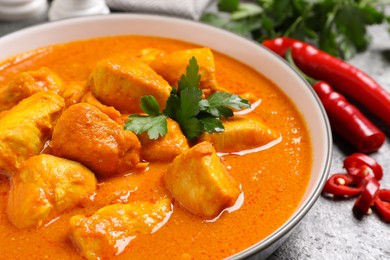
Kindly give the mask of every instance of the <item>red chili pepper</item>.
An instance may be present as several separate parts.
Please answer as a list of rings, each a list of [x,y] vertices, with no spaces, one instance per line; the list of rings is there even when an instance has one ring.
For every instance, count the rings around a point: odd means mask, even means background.
[[[385,142],[385,135],[354,106],[347,101],[342,95],[334,91],[328,83],[321,81],[317,81],[313,86],[313,88],[319,97],[326,111],[333,131],[338,135],[347,141],[359,151],[366,153],[372,153],[378,150]]]
[[[362,183],[359,178],[356,177],[349,174],[343,174],[339,173],[337,174],[333,174],[327,181],[324,186],[323,191],[325,193],[332,194],[336,196],[356,196],[362,192],[363,191],[363,187]]]
[[[361,194],[356,201],[353,207],[353,212],[359,217],[364,214],[367,214],[371,206],[374,205],[377,194],[379,190],[380,186],[379,182],[374,178],[371,178],[365,186]]]
[[[343,61],[320,50],[309,44],[286,37],[282,37],[271,40],[263,41],[263,45],[280,55],[284,57],[287,51],[291,49],[293,58],[297,66],[306,74],[316,79],[326,81],[337,91],[351,97],[366,107],[370,111],[386,123],[390,128],[390,94],[384,89],[373,79],[365,73],[353,66]]]
[[[320,99],[327,113],[333,131],[346,140],[360,152],[369,153],[377,151],[385,142],[385,135],[354,106],[347,101],[342,95],[334,91],[330,85],[323,81],[316,81],[303,73],[296,66],[292,56],[291,51],[288,51],[285,57],[293,67],[305,77],[312,85]]]
[[[385,221],[390,222],[390,190],[388,189],[380,189],[375,200],[375,207],[378,212],[382,217]]]
[[[344,158],[344,167],[350,175],[359,176],[364,179],[370,176],[370,171],[369,173],[368,169],[371,169],[373,175],[377,180],[381,180],[383,176],[383,170],[381,166],[371,157],[365,154],[361,153],[354,153],[346,158],[345,160]]]

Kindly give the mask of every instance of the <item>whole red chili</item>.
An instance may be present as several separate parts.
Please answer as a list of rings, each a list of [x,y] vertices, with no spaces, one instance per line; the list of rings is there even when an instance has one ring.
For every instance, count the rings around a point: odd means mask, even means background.
[[[344,159],[344,167],[347,171],[348,173],[352,175],[359,176],[364,179],[365,178],[369,177],[370,174],[369,169],[371,170],[373,175],[377,180],[381,180],[383,176],[383,170],[379,163],[376,160],[369,156],[365,154],[361,153],[354,153]]]
[[[353,98],[364,106],[375,115],[386,123],[390,128],[390,94],[384,89],[373,79],[365,73],[357,68],[343,61],[320,50],[309,44],[286,37],[282,37],[271,40],[263,41],[263,45],[280,55],[284,57],[287,51],[291,48],[293,58],[297,66],[306,74],[316,79],[328,82],[335,90]]]
[[[356,215],[360,216],[364,214],[367,214],[370,208],[370,207],[374,205],[377,194],[379,190],[380,186],[379,182],[374,178],[371,178],[364,187],[364,188],[361,194],[355,202],[354,206],[353,207],[353,211]]]
[[[323,191],[323,192],[328,194],[332,194],[336,196],[355,196],[359,195],[362,191],[364,187],[363,186],[363,181],[362,183],[359,177],[353,176],[349,174],[345,174],[337,173],[338,174],[333,174],[327,181],[324,186]]]
[[[347,141],[359,151],[366,153],[372,153],[377,151],[385,142],[385,135],[353,105],[348,102],[342,95],[334,91],[330,85],[323,81],[319,81],[313,84],[313,88],[319,97],[326,111],[333,131],[342,138]]]
[[[385,143],[385,135],[354,106],[347,101],[342,95],[334,91],[330,85],[323,81],[317,81],[307,76],[297,68],[292,56],[291,51],[288,51],[285,57],[293,67],[305,77],[312,86],[319,97],[325,109],[329,119],[333,132],[341,137],[355,147],[358,151],[366,153],[372,153],[378,150]]]
[[[388,189],[380,189],[375,200],[375,207],[378,212],[382,217],[385,221],[390,222],[390,190]]]

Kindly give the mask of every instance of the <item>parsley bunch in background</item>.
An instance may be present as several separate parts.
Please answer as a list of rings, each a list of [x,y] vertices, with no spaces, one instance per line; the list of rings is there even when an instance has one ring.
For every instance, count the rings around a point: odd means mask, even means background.
[[[367,48],[370,42],[370,38],[366,26],[390,22],[390,17],[385,14],[385,5],[390,4],[390,0],[263,0],[251,1],[229,0],[218,0],[218,11],[204,14],[202,21],[209,24],[229,30],[260,42],[280,36],[286,36],[308,42],[333,55],[344,59],[348,59]]]

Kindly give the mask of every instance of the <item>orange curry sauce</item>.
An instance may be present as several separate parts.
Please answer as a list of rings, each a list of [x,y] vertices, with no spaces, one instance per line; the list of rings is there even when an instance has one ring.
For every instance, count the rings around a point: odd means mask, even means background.
[[[243,155],[223,155],[223,162],[242,190],[241,203],[237,209],[230,212],[224,212],[217,220],[205,221],[189,213],[173,201],[173,212],[166,224],[152,234],[140,235],[130,242],[117,259],[200,259],[218,259],[230,256],[241,251],[268,236],[287,220],[298,206],[307,186],[311,171],[312,149],[307,129],[300,114],[290,100],[271,82],[261,75],[245,65],[220,53],[214,52],[216,67],[216,78],[219,85],[233,93],[251,92],[261,99],[261,104],[252,112],[260,116],[268,127],[279,132],[282,138],[281,142],[267,149]],[[12,225],[5,214],[10,181],[0,174],[0,259],[76,259],[81,258],[68,238],[70,216],[78,214],[89,215],[101,207],[114,203],[124,203],[136,200],[148,200],[161,197],[166,193],[161,177],[168,164],[152,162],[145,172],[127,175],[99,181],[98,189],[92,203],[84,208],[80,207],[67,212],[50,222],[38,228],[24,229],[20,230]],[[78,81],[86,81],[96,62],[104,58],[127,52],[135,52],[143,48],[155,48],[167,51],[200,47],[186,42],[154,37],[134,36],[109,37],[75,42],[42,48],[0,63],[0,87],[8,83],[13,76],[23,71],[35,70],[47,66],[65,82]]]

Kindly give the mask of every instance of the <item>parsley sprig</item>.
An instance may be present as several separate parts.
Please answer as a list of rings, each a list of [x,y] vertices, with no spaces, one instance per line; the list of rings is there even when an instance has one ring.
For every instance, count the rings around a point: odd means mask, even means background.
[[[167,119],[168,117],[178,122],[183,133],[188,140],[194,140],[205,132],[211,133],[224,131],[224,127],[221,120],[223,118],[228,118],[233,116],[233,109],[239,110],[250,107],[249,101],[242,98],[237,95],[226,92],[215,92],[207,98],[202,98],[203,93],[199,87],[200,83],[199,67],[196,58],[192,57],[189,61],[189,64],[186,69],[186,73],[182,75],[178,83],[178,88],[173,87],[170,95],[167,101],[165,110],[162,112],[156,99],[152,96],[145,96],[141,98],[141,108],[147,115],[130,115],[125,125],[125,130],[130,130],[137,134],[147,132],[150,139],[156,139],[167,134]]]
[[[266,39],[271,39],[280,36],[286,36],[300,40],[306,41],[331,54],[344,59],[351,58],[355,54],[366,49],[370,42],[370,36],[367,31],[367,26],[375,24],[390,23],[390,18],[384,10],[385,6],[390,4],[390,0],[261,0],[251,1],[229,0],[218,0],[218,11],[205,13],[201,20],[206,23],[232,31],[261,42]]]

